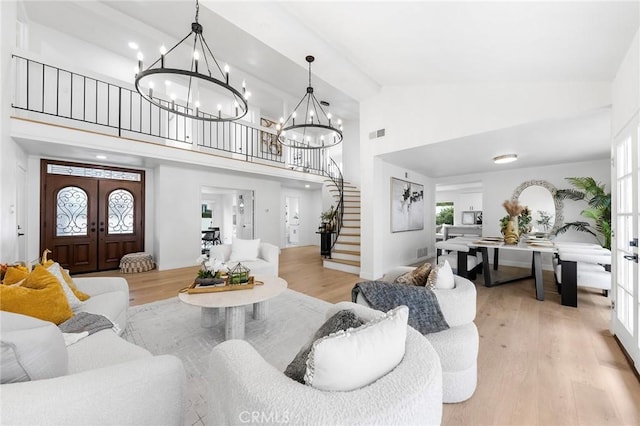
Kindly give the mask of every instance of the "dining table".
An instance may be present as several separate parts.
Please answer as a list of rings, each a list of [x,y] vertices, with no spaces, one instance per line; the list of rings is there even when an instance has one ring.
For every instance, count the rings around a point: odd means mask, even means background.
[[[486,287],[491,287],[531,278],[535,280],[536,300],[544,301],[544,286],[542,270],[542,253],[548,253],[552,254],[557,252],[553,242],[546,239],[523,239],[517,244],[507,244],[498,237],[487,237],[468,242],[469,247],[475,248],[480,250],[482,257],[484,282]],[[530,274],[502,279],[493,279],[491,269],[489,266],[489,249],[494,249],[493,271],[498,269],[499,252],[510,251],[528,252],[532,254],[532,265]]]

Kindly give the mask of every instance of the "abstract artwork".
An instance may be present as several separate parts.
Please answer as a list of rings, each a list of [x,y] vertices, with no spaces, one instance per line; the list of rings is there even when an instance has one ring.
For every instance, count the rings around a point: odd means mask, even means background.
[[[400,232],[424,229],[424,189],[423,185],[406,181],[391,177],[391,232]]]

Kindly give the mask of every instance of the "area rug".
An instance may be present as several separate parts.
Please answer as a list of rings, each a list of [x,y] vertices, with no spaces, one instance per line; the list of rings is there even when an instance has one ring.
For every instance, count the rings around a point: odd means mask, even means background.
[[[224,341],[224,318],[213,328],[204,328],[200,326],[200,308],[182,303],[176,297],[162,301],[130,307],[128,324],[123,334],[125,339],[148,350],[154,355],[167,354],[175,355],[183,361],[187,374],[187,408],[184,425],[206,425],[208,390],[208,380],[215,380],[215,369],[209,367],[209,355],[213,347]],[[283,293],[269,301],[269,313],[266,320],[253,320],[251,307],[246,307],[246,332],[245,337],[267,361],[282,372],[298,351],[308,340],[324,321],[326,310],[331,304],[288,289]]]

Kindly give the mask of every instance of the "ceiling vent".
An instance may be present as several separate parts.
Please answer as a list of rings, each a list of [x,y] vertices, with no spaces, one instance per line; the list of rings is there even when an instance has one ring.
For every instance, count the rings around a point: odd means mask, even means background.
[[[370,140],[382,137],[386,136],[385,135],[385,129],[380,129],[376,131],[374,131],[369,133],[369,136]]]

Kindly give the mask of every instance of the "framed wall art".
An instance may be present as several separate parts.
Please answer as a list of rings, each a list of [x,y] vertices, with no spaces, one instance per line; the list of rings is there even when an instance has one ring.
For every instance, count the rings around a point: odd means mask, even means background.
[[[419,184],[406,181],[391,177],[391,210],[390,214],[391,222],[391,233],[418,230],[424,229],[424,186]]]
[[[276,135],[261,131],[261,150],[263,153],[267,153],[278,156],[282,156],[282,145],[277,139]],[[260,125],[263,127],[271,128],[275,131],[277,123],[274,121],[264,118],[260,118]]]

